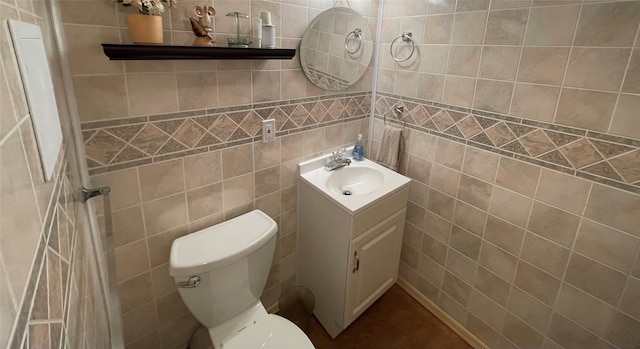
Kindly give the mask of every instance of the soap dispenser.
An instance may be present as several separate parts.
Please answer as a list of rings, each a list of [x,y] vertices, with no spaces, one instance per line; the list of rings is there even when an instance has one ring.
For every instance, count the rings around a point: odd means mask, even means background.
[[[363,136],[362,134],[358,134],[356,143],[353,149],[353,156],[354,160],[361,161],[364,159],[364,149],[362,141],[363,140]]]

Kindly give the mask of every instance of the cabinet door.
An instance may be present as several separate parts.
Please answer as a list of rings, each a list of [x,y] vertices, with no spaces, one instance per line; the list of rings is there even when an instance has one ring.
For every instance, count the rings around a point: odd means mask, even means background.
[[[401,243],[406,209],[399,211],[351,242],[350,251],[351,260],[348,277],[344,326],[345,328],[396,282],[397,276]]]

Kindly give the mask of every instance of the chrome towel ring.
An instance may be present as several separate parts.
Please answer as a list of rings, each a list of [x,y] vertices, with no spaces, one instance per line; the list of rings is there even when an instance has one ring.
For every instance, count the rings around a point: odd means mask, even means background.
[[[415,49],[415,43],[412,38],[412,34],[411,32],[407,32],[395,38],[392,42],[390,48],[390,53],[393,59],[397,62],[404,62],[410,59],[414,53]],[[400,38],[403,42],[407,42],[411,43],[411,51],[407,57],[403,59],[400,59],[395,56],[393,51],[393,47],[394,45]]]
[[[402,120],[404,119],[403,112],[404,114],[404,106],[400,106],[396,105],[391,109],[383,114],[383,121],[386,126],[387,124],[387,114],[389,111],[393,111],[396,115],[397,113],[399,115],[395,118],[397,119],[399,123],[402,122],[402,129],[404,130],[406,126],[406,121]]]
[[[346,36],[344,46],[346,51],[350,54],[354,54],[359,51],[362,45],[362,31],[360,28],[356,28]],[[356,40],[357,38],[358,44],[358,46],[353,51],[349,49],[348,44],[349,41],[351,36],[354,36]]]

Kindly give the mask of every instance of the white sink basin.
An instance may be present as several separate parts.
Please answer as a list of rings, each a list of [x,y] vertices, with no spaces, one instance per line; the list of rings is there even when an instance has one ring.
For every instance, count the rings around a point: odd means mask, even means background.
[[[310,184],[313,188],[331,199],[351,214],[355,214],[384,197],[408,185],[411,180],[404,176],[388,169],[368,159],[361,161],[352,160],[350,165],[329,172],[324,167],[331,155],[327,154],[298,164],[299,176],[300,180]]]
[[[380,188],[384,178],[382,172],[372,167],[364,166],[347,166],[331,171],[326,182],[326,187],[335,194],[342,195],[363,195],[368,194]]]

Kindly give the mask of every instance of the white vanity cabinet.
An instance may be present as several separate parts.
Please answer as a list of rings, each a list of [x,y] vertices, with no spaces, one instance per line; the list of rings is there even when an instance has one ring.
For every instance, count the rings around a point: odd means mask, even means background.
[[[316,300],[314,313],[330,335],[334,338],[352,322],[396,282],[397,278],[408,195],[408,183],[387,194],[356,212],[352,212],[337,204],[327,195],[303,180],[298,181],[297,235],[297,282],[313,291]]]
[[[350,266],[347,273],[346,298],[344,321],[345,327],[353,321],[387,290],[396,282],[398,271],[400,253],[406,209],[403,208],[374,227],[364,234],[351,241],[349,253],[351,257]]]

